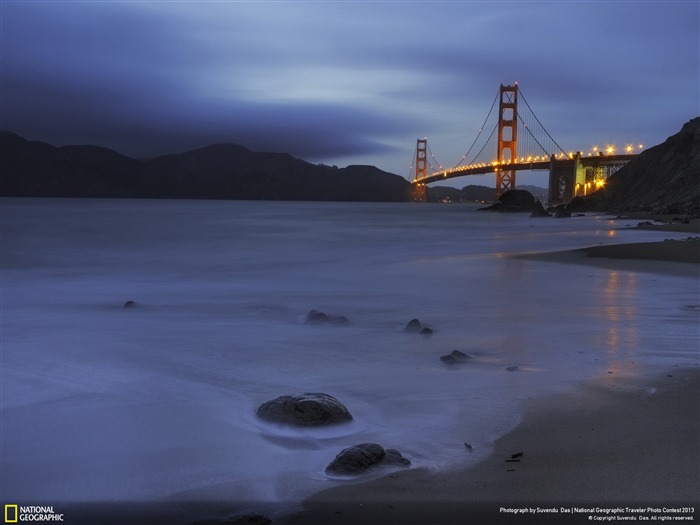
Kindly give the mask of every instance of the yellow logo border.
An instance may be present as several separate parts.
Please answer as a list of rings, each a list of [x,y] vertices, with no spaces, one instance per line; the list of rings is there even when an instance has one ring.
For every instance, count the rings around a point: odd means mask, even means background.
[[[18,504],[5,504],[4,509],[4,523],[18,523]],[[10,519],[9,512],[10,509],[14,509],[14,519]]]

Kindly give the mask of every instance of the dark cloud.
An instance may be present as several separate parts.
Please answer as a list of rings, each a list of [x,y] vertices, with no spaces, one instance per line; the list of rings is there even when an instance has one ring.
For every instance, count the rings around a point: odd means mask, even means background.
[[[671,0],[667,2],[382,2],[376,3],[60,2],[2,2],[2,13],[2,126],[34,139],[58,144],[95,143],[138,157],[181,151],[217,142],[236,142],[255,150],[285,151],[308,160],[328,163],[365,162],[403,175],[418,137],[428,135],[438,156],[457,161],[475,136],[501,83],[518,82],[540,120],[564,147],[579,148],[594,141],[659,143],[699,112],[698,3]]]

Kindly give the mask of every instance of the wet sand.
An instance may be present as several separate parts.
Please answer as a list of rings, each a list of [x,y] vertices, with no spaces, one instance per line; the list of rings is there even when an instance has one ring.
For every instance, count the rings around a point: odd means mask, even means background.
[[[488,459],[473,468],[440,473],[419,469],[395,473],[375,481],[331,489],[314,495],[304,502],[304,511],[279,522],[288,525],[430,524],[549,523],[583,523],[602,513],[563,513],[562,509],[587,508],[680,508],[694,505],[695,513],[688,511],[683,515],[700,519],[700,370],[700,366],[689,369],[674,369],[654,377],[625,376],[612,371],[571,393],[544,398],[530,403],[523,421],[515,430],[496,441],[494,451]],[[514,514],[506,509],[533,509],[525,514]],[[538,513],[538,509],[557,509],[556,513]],[[646,517],[665,514],[646,511]],[[629,516],[629,512],[624,511],[617,516]]]
[[[523,254],[516,257],[561,263],[582,264],[619,270],[640,271],[692,277],[700,277],[700,238],[691,237],[685,240],[671,240],[655,242],[633,243],[595,246],[574,250],[558,252]]]
[[[616,521],[644,517],[657,522],[665,517],[700,520],[700,362],[691,368],[666,370],[653,377],[626,375],[613,370],[569,393],[531,401],[519,426],[495,442],[492,455],[475,467],[436,473],[423,468],[397,472],[377,480],[330,489],[306,499],[303,512],[273,522],[285,525],[388,525],[566,523],[587,523],[609,519]],[[545,260],[696,277],[700,276],[700,240],[688,240],[601,246],[566,252],[525,255]],[[578,512],[574,509],[591,508],[594,512]],[[643,514],[628,509],[645,509]],[[614,508],[621,511],[605,514]]]

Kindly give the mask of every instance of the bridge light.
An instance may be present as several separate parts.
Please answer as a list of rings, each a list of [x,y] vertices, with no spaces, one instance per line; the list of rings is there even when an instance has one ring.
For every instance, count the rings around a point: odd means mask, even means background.
[[[633,151],[633,146],[631,145],[627,145],[626,148],[625,148],[628,153]]]
[[[611,146],[607,146],[606,151],[609,154],[613,154],[614,152],[614,146],[610,145]]]
[[[643,149],[643,145],[641,144],[638,145],[638,146],[640,150]]]

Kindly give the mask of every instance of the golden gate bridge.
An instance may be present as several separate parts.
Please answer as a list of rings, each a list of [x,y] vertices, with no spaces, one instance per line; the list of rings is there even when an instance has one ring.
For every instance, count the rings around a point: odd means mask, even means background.
[[[643,146],[626,145],[623,153],[617,153],[613,145],[603,148],[593,147],[585,154],[581,150],[567,152],[553,139],[532,110],[516,81],[514,85],[501,85],[484,122],[468,150],[454,167],[445,169],[432,152],[426,138],[417,140],[412,168],[415,201],[426,200],[426,184],[464,176],[496,173],[496,199],[504,192],[515,189],[516,172],[520,170],[549,170],[548,204],[552,205],[569,202],[575,196],[584,196],[602,187],[609,176],[637,155]],[[483,132],[490,129],[488,136]],[[494,111],[498,102],[498,111]]]

